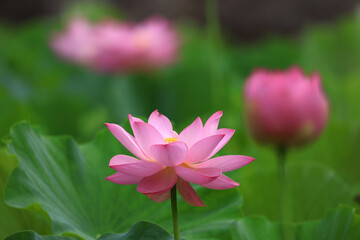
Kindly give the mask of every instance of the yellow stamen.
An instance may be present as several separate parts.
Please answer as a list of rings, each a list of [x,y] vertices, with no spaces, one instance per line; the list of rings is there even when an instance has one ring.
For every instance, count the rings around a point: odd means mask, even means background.
[[[178,139],[179,138],[165,138],[165,142],[168,143],[176,142]]]

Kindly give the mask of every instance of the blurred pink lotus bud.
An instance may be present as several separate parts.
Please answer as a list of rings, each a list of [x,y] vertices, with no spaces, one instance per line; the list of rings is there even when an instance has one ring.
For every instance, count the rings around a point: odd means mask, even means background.
[[[95,24],[90,24],[87,20],[78,18],[74,19],[70,22],[67,30],[62,33],[55,34],[52,40],[51,46],[58,55],[66,60],[89,67],[101,72],[118,72],[141,71],[147,71],[157,69],[171,64],[176,61],[179,44],[179,39],[177,33],[167,20],[157,17],[138,24],[132,24],[124,22],[105,21]]]
[[[284,71],[269,71],[261,69],[255,70],[246,81],[245,88],[245,105],[246,117],[252,134],[255,139],[261,143],[270,143],[279,146],[296,146],[305,144],[319,136],[323,129],[327,121],[329,109],[328,102],[321,86],[321,78],[319,74],[314,73],[308,78],[299,67],[292,67]]]

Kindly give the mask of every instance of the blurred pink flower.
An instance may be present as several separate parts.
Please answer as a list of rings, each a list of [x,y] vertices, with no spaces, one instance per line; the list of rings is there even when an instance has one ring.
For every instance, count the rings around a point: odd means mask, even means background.
[[[131,65],[136,54],[134,46],[132,43],[132,31],[130,26],[124,23],[112,22],[103,22],[93,27],[94,38],[96,42],[96,50],[97,54],[92,58],[91,62],[92,68],[98,71],[103,72],[117,72],[126,71],[130,70]]]
[[[269,71],[261,69],[255,70],[246,81],[245,88],[245,103],[246,115],[251,132],[254,138],[261,143],[271,143],[276,145],[285,147],[293,145],[302,145],[312,140],[320,135],[327,121],[329,109],[328,102],[321,86],[321,78],[319,74],[313,73],[310,77],[306,77],[302,70],[297,67],[292,67],[284,71]]]
[[[53,50],[61,57],[69,61],[92,68],[101,72],[118,72],[141,71],[148,71],[160,68],[171,64],[176,61],[179,44],[179,38],[177,33],[168,21],[159,17],[154,17],[142,23],[134,24],[125,22],[105,21],[95,24],[89,23],[86,19],[76,18],[69,22],[68,29],[61,33],[54,34],[51,43]]]
[[[89,22],[85,19],[81,18],[74,18],[69,24],[67,30],[62,33],[55,33],[52,39],[51,44],[54,51],[61,57],[67,60],[75,62],[79,64],[89,64],[94,57],[96,53],[95,40],[93,37],[93,28]]]
[[[175,62],[176,60],[179,44],[179,38],[177,32],[172,28],[170,23],[166,20],[159,17],[153,17],[141,24],[135,25],[132,30],[132,41],[134,50],[136,56],[133,62],[133,68],[150,69],[157,68],[161,66],[169,65]]]
[[[164,201],[170,198],[170,190],[176,185],[177,189],[184,200],[188,203],[194,206],[205,206],[192,187],[189,183],[195,183],[207,188],[216,189],[226,189],[235,187],[240,185],[221,173],[237,169],[255,160],[250,157],[238,155],[231,155],[212,158],[230,139],[236,130],[228,129],[218,129],[218,124],[222,115],[221,111],[217,112],[210,117],[203,127],[201,118],[197,118],[192,124],[187,127],[179,134],[174,131],[171,123],[167,117],[161,114],[156,110],[151,114],[147,123],[138,118],[133,117],[129,115],[130,122],[135,138],[124,130],[123,128],[115,124],[106,124],[109,129],[112,133],[136,158],[125,155],[116,155],[110,161],[109,166],[118,172],[105,179],[118,184],[138,184],[137,190],[146,195],[151,199],[158,202]]]

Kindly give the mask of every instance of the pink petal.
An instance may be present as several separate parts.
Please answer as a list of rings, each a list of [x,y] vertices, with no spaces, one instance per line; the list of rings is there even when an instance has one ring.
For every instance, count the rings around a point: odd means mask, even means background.
[[[134,117],[130,114],[128,114],[129,121],[132,129],[133,129],[133,124],[136,122],[144,122],[142,119]]]
[[[150,149],[150,150],[152,157],[154,157],[156,161],[164,165],[169,166],[176,166],[181,164],[185,161],[188,151],[186,144],[183,142],[175,142],[167,144],[152,145]]]
[[[209,158],[216,154],[219,150],[221,150],[224,145],[231,139],[235,132],[235,130],[233,129],[224,129],[226,128],[217,130],[217,134],[222,134],[226,135],[224,137],[215,148],[213,152],[210,154]]]
[[[223,112],[221,111],[217,111],[219,112],[214,113],[207,121],[204,126],[204,136],[208,136],[215,135],[217,132],[217,130],[219,122],[220,119],[223,114]]]
[[[158,172],[163,169],[163,168],[164,167],[157,163],[146,161],[142,161],[127,155],[115,155],[110,161],[109,166],[115,170],[123,173],[129,175],[141,177],[145,177],[150,176]]]
[[[136,142],[135,138],[128,133],[120,126],[116,124],[114,124],[106,123],[105,125],[107,126],[110,131],[121,143],[121,144],[133,154],[137,157],[141,159],[146,159],[145,155],[144,154]]]
[[[242,167],[250,163],[254,160],[254,158],[246,156],[238,155],[229,155],[227,156],[222,156],[211,159],[208,160],[198,164],[194,165],[195,167],[204,168],[212,167],[213,168],[217,168],[221,170],[222,172],[226,172],[234,170]]]
[[[201,206],[205,207],[206,206],[201,200],[195,191],[189,183],[185,181],[180,178],[179,177],[176,185],[179,192],[179,193],[185,201],[189,204],[193,206]]]
[[[202,184],[198,184],[200,185],[207,188],[220,190],[222,189],[226,189],[233,188],[239,186],[239,183],[236,182],[232,180],[226,176],[224,175],[220,175],[220,176],[213,181],[212,181],[208,183]]]
[[[117,184],[127,185],[138,184],[141,180],[143,178],[136,176],[132,176],[122,173],[118,172],[114,174],[105,178],[105,179]]]
[[[156,128],[159,131],[163,138],[171,138],[172,136],[173,128],[171,123],[169,119],[164,115],[163,115],[156,110],[150,115],[148,122],[150,124]]]
[[[190,149],[193,144],[198,141],[203,137],[203,127],[201,119],[198,117],[194,122],[183,130],[179,135],[178,141],[181,141],[186,143],[189,149]]]
[[[174,168],[176,172],[183,180],[197,184],[203,184],[208,183],[212,181],[218,177],[221,173],[220,169],[214,168],[209,168],[193,169],[186,167],[182,167],[178,166]]]
[[[145,154],[149,157],[151,156],[150,152],[150,148],[152,145],[159,144],[165,144],[165,140],[164,139],[160,134],[152,125],[142,122],[134,122],[133,127],[135,138],[141,148]]]
[[[187,162],[192,163],[200,162],[207,159],[212,156],[212,152],[214,152],[215,147],[217,147],[220,142],[224,137],[224,134],[216,134],[218,135],[214,135],[204,138],[197,142],[190,148],[188,156]]]
[[[164,193],[154,193],[144,194],[147,196],[152,200],[156,202],[163,202],[169,199],[171,196],[170,190]]]
[[[173,131],[171,133],[171,137],[174,138],[179,138],[179,134],[178,136],[177,132]]]
[[[170,190],[176,183],[178,177],[173,169],[174,168],[165,168],[165,169],[151,176],[143,178],[139,184],[137,188],[138,191],[145,194],[153,193],[157,193],[163,191]]]

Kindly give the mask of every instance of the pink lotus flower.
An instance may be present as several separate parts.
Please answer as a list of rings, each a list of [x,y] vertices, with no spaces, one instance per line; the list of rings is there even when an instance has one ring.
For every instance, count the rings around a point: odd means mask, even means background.
[[[307,78],[299,67],[293,67],[285,71],[268,71],[260,69],[254,71],[248,79],[245,85],[245,99],[246,115],[250,128],[251,132],[255,139],[262,143],[271,143],[279,146],[302,145],[316,138],[322,131],[327,121],[329,109],[328,102],[322,89],[320,74],[314,73]]]
[[[51,44],[52,48],[58,55],[66,60],[85,66],[89,67],[101,72],[116,72],[145,71],[157,69],[171,64],[176,61],[179,44],[178,36],[176,31],[172,27],[167,20],[158,17],[154,17],[140,24],[133,24],[125,22],[105,21],[95,24],[90,23],[86,19],[78,18],[73,19],[69,24],[68,29],[64,32],[55,34],[52,39]]]
[[[110,161],[109,166],[118,172],[105,179],[118,184],[138,184],[137,190],[147,196],[154,201],[161,202],[170,198],[170,190],[176,185],[177,189],[184,200],[188,203],[194,206],[205,206],[192,187],[189,183],[195,183],[207,188],[216,189],[226,189],[235,187],[240,185],[221,173],[234,170],[244,166],[253,161],[254,159],[250,157],[238,155],[231,155],[212,158],[230,139],[236,130],[228,129],[218,129],[218,125],[222,112],[217,112],[210,117],[204,126],[200,118],[197,118],[192,124],[187,127],[179,134],[174,131],[171,123],[167,117],[161,114],[156,110],[151,114],[147,123],[138,118],[133,117],[129,115],[130,122],[135,138],[124,130],[123,128],[115,124],[106,124],[109,129],[112,133],[136,158],[125,155],[116,155]]]

